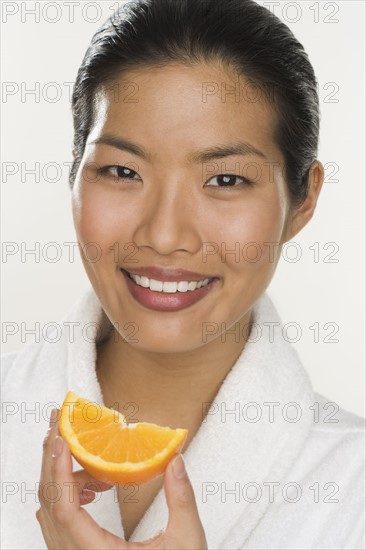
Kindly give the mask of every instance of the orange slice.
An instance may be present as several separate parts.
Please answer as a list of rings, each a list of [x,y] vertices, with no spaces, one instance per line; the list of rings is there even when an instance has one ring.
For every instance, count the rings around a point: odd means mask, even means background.
[[[164,427],[151,423],[140,422],[128,424],[124,416],[116,410],[105,407],[77,395],[70,390],[66,396],[61,408],[59,423],[59,429],[61,434],[66,441],[73,456],[87,472],[100,481],[110,484],[119,484],[131,482],[141,484],[146,482],[163,473],[167,465],[174,455],[182,449],[188,433],[187,429]]]

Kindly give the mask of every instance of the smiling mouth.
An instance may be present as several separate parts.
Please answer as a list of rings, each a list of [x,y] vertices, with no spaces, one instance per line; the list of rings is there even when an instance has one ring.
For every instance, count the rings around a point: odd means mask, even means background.
[[[219,277],[211,277],[203,279],[199,281],[163,281],[134,274],[122,269],[129,278],[138,286],[157,292],[170,294],[192,292],[208,285],[215,280]]]

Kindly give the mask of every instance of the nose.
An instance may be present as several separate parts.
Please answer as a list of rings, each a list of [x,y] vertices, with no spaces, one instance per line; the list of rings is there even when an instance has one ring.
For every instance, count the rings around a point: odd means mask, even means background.
[[[198,209],[194,203],[193,193],[186,181],[180,181],[173,185],[171,181],[163,185],[159,185],[154,192],[144,198],[140,210],[140,215],[132,238],[139,248],[146,246],[153,248],[158,255],[170,255],[177,251],[186,251],[193,254],[200,250],[202,243],[200,238]]]

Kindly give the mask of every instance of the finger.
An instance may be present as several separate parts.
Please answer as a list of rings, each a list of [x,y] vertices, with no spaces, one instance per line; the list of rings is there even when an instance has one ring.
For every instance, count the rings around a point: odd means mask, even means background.
[[[85,505],[91,503],[95,499],[96,495],[97,494],[93,491],[88,489],[83,489],[79,494],[79,499],[80,505]]]
[[[59,530],[64,529],[72,540],[76,547],[87,548],[91,550],[103,548],[118,548],[123,549],[129,547],[122,544],[128,544],[118,537],[101,528],[80,504],[79,491],[75,491],[71,497],[70,487],[75,487],[75,481],[73,475],[73,471],[72,456],[67,444],[60,435],[56,437],[51,466],[52,479],[58,490],[58,498],[53,502],[51,513],[52,518]]]
[[[96,492],[103,492],[112,489],[113,485],[107,484],[98,480],[92,476],[84,470],[78,470],[73,473],[74,480],[77,485],[76,486],[79,493],[80,504],[83,505],[92,502],[96,495]]]
[[[36,518],[40,526],[42,533],[44,539],[48,548],[52,548],[54,547],[53,540],[50,534],[47,524],[47,520],[45,516],[43,508],[39,508],[36,513]]]
[[[54,408],[51,413],[49,428],[43,441],[43,450],[41,471],[38,495],[41,506],[46,510],[49,508],[52,498],[53,489],[52,485],[51,464],[51,457],[54,440],[58,430],[57,424],[58,410]]]
[[[199,548],[203,549],[208,548],[204,531],[199,515],[194,492],[184,464],[184,459],[180,453],[169,463],[165,472],[164,483],[164,487],[169,513],[169,518],[167,528],[165,533],[167,538],[174,544],[174,542],[184,541],[185,548]]]
[[[51,475],[52,451],[56,436],[60,435],[58,427],[59,409],[54,409],[51,411],[50,426],[43,442],[43,455],[41,477],[40,490],[42,494],[38,496],[43,506],[49,506],[55,496],[55,487],[52,487]],[[80,470],[73,473],[75,478],[73,486],[70,486],[70,492],[75,490],[79,495],[81,505],[87,504],[93,501],[97,493],[111,489],[114,485],[109,485],[98,480],[93,477],[84,470]]]

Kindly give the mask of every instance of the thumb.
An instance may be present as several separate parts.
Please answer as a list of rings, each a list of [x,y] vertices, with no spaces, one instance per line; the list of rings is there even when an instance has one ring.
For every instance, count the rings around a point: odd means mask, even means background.
[[[180,548],[189,548],[191,543],[192,548],[207,548],[207,545],[204,530],[199,515],[194,492],[190,480],[186,471],[183,456],[179,453],[171,460],[166,469],[164,479],[164,489],[169,512],[169,519],[165,534],[172,541],[185,545],[176,547]]]

